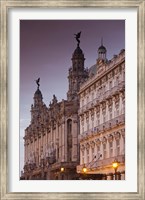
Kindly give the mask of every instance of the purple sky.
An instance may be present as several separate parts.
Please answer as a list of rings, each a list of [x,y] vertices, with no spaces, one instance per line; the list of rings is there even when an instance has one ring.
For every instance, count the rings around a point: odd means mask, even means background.
[[[97,50],[101,43],[101,39],[103,36],[103,43],[107,50],[107,58],[110,59],[112,58],[114,54],[118,54],[121,49],[125,48],[125,20],[21,20],[20,23],[20,169],[24,168],[23,167],[23,141],[24,129],[29,125],[30,119],[30,109],[33,102],[33,95],[37,88],[35,81],[40,76],[40,89],[42,93],[44,100],[45,104],[48,106],[52,98],[53,94],[55,94],[59,101],[66,99],[66,95],[68,88],[68,82],[67,78],[68,74],[68,70],[72,63],[71,62],[72,54],[78,44],[74,38],[74,34],[82,30],[81,37],[81,41],[80,46],[84,53],[86,59],[85,62],[85,67],[89,67],[88,68],[96,63],[97,55]]]

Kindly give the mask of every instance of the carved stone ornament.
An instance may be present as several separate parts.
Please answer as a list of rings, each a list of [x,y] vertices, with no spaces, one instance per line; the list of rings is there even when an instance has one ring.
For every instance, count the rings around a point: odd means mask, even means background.
[[[115,75],[118,74],[119,70],[118,66],[114,71]]]
[[[104,138],[103,136],[102,141],[103,144],[107,142],[107,140],[105,136]]]
[[[100,139],[96,139],[95,142],[98,147],[101,143]]]
[[[120,139],[120,132],[116,132],[114,135],[114,136],[116,140]]]
[[[96,142],[92,141],[90,143],[91,148],[94,148],[95,147],[95,143]]]
[[[85,149],[85,145],[81,145],[80,148],[83,152]]]
[[[86,143],[86,149],[88,150],[90,148],[90,144],[88,143]]]
[[[122,129],[121,132],[121,134],[124,138],[125,134],[125,129]]]
[[[96,108],[96,112],[99,113],[100,111],[100,106],[97,106]]]
[[[111,142],[113,141],[113,136],[114,135],[110,134],[108,136],[108,141]]]

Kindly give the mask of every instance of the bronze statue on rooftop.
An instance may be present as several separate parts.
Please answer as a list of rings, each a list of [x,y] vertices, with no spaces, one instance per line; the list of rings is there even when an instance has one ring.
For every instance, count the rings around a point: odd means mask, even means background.
[[[78,42],[77,45],[79,48],[80,40],[79,39],[81,35],[81,31],[76,34],[74,34],[75,36],[75,38],[77,41]]]
[[[35,80],[38,87],[39,90],[40,82],[40,78],[36,79],[38,80]]]

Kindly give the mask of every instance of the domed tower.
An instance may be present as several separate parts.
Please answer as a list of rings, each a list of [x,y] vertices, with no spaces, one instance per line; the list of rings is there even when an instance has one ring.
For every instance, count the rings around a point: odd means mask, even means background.
[[[34,98],[33,96],[34,102],[34,106],[37,105],[38,105],[42,104],[43,100],[42,102],[43,99],[41,91],[40,91],[38,87],[35,93],[34,94]]]
[[[43,113],[44,107],[46,107],[44,103],[43,102],[43,97],[41,92],[39,88],[40,84],[39,86],[39,82],[37,82],[38,80],[36,82],[38,86],[36,91],[35,91],[33,99],[34,99],[34,104],[31,105],[31,121],[34,122],[32,121],[37,121],[38,119],[39,118],[40,118],[42,111]]]
[[[77,47],[74,51],[72,57],[72,66],[69,70],[68,81],[69,79],[69,89],[67,94],[67,98],[69,101],[78,99],[78,95],[77,94],[80,88],[80,84],[84,82],[88,77],[88,73],[86,69],[84,67],[84,62],[85,60],[83,52],[79,45],[80,44],[80,40],[78,38],[78,34],[81,34],[81,32],[77,34],[74,34],[77,36],[75,37],[78,43],[77,42]]]
[[[98,49],[98,57],[97,62],[100,61],[106,61],[106,57],[107,51],[105,47],[103,45],[103,39],[101,39],[101,45]]]

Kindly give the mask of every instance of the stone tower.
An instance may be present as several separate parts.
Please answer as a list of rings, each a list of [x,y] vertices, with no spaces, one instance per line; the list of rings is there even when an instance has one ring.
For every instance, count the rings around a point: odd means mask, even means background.
[[[97,62],[104,61],[106,61],[106,56],[107,52],[106,48],[103,44],[103,39],[101,39],[101,45],[98,49],[98,57]]]
[[[68,101],[77,100],[78,98],[78,94],[77,94],[79,90],[80,86],[80,84],[84,82],[88,77],[88,73],[86,69],[84,67],[84,62],[85,60],[83,52],[79,45],[81,43],[79,42],[78,41],[77,47],[73,53],[72,58],[72,66],[69,70],[68,81],[69,79],[69,89],[67,95],[67,97]]]
[[[34,98],[34,104],[31,105],[31,122],[35,122],[38,121],[38,118],[40,122],[41,120],[41,124],[44,120],[42,118],[44,117],[42,117],[44,114],[44,112],[47,112],[47,108],[43,101],[42,93],[41,92],[39,88],[38,87],[34,95],[34,96],[33,100]]]

